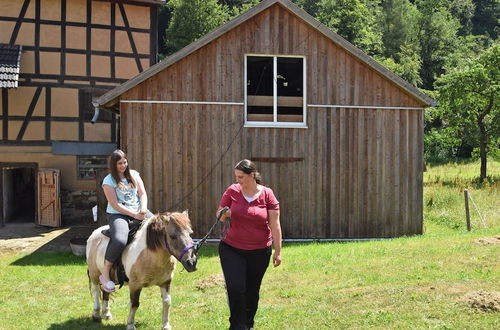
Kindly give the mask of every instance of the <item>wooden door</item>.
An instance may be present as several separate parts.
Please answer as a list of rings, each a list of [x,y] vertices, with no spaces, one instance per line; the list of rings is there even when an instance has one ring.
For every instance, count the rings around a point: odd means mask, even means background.
[[[57,169],[40,168],[38,172],[38,200],[37,213],[38,215],[37,224],[52,227],[60,227],[61,225],[60,189],[60,171]]]

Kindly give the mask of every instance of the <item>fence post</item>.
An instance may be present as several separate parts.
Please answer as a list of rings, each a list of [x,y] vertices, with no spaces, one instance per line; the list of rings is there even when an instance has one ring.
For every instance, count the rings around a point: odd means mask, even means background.
[[[464,189],[464,193],[465,205],[466,216],[467,230],[470,231],[471,231],[470,215],[469,204],[469,199],[468,190],[466,189]]]

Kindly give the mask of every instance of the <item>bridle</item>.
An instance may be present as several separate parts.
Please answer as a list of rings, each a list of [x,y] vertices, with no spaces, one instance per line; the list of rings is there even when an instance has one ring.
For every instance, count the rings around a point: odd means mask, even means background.
[[[172,250],[170,248],[168,244],[168,236],[165,240],[165,246],[168,252],[173,256],[180,262],[183,257],[190,249],[194,249],[194,254],[197,255],[200,249],[205,242],[208,237],[212,232],[220,221],[221,216],[229,210],[229,208],[228,207],[224,207],[219,213],[217,220],[212,226],[209,230],[207,234],[195,244],[190,245],[185,247],[179,255],[180,256],[176,256]],[[228,227],[227,230],[223,230],[226,232],[228,231]]]
[[[171,255],[175,257],[180,262],[183,257],[190,249],[195,248],[195,252],[197,244],[190,245],[185,247],[181,253],[177,257],[174,253],[170,248],[168,244],[168,238],[165,239],[165,244],[166,248]]]

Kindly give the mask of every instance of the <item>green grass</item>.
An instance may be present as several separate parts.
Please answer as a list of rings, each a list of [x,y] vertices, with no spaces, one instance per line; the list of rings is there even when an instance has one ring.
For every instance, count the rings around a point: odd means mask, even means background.
[[[256,329],[500,329],[500,312],[486,312],[471,308],[463,300],[464,296],[472,292],[500,293],[500,245],[485,245],[476,243],[474,239],[500,234],[499,179],[475,187],[475,164],[460,164],[454,170],[454,165],[430,167],[425,174],[424,200],[425,235],[388,240],[339,243],[285,244],[283,250],[283,263],[281,267],[269,269],[263,281],[259,311],[256,318]],[[114,319],[98,324],[91,322],[92,300],[89,293],[85,261],[68,253],[35,253],[27,255],[0,256],[0,329],[121,329],[125,327],[128,310],[128,288],[123,288],[115,294],[111,306]],[[178,266],[172,286],[171,323],[174,329],[228,329],[228,312],[224,287],[218,284],[200,291],[196,286],[221,272],[215,246],[207,246],[202,249],[197,272],[187,273]],[[158,288],[145,288],[141,297],[141,306],[136,315],[137,326],[141,329],[159,329],[161,325],[161,303]],[[482,228],[478,219],[474,220],[472,233],[464,230],[463,187],[468,187],[486,219],[486,228]],[[491,162],[490,169],[500,164]]]
[[[453,229],[461,229],[466,228],[466,223],[464,201],[464,188],[468,190],[478,209],[469,201],[472,228],[488,228],[500,226],[500,162],[488,159],[488,178],[483,184],[478,179],[480,165],[479,161],[454,163],[435,166],[427,166],[427,170],[424,174],[424,218],[426,223],[431,222],[443,225]],[[480,213],[483,219],[479,217]]]

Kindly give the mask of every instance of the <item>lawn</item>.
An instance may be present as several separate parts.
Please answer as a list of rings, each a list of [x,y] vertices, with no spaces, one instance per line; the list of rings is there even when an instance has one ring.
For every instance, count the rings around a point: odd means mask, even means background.
[[[425,235],[386,240],[334,243],[285,244],[283,250],[283,263],[281,267],[269,269],[263,281],[260,306],[256,319],[256,329],[453,329],[500,329],[500,245],[480,243],[476,239],[500,235],[500,179],[493,177],[486,184],[478,185],[473,176],[465,176],[471,164],[456,164],[459,169],[456,173],[450,169],[429,166],[425,174],[424,201]],[[114,296],[111,308],[115,319],[98,324],[91,322],[92,301],[89,292],[84,258],[75,257],[69,253],[35,253],[27,255],[0,256],[0,329],[125,329],[128,306],[128,288],[123,288]],[[220,276],[221,272],[215,246],[205,246],[201,252],[197,272],[187,273],[178,266],[172,286],[171,323],[174,329],[228,329],[228,313],[225,293]],[[158,288],[143,289],[140,308],[136,315],[137,327],[143,329],[159,329],[161,325],[161,304]],[[473,232],[466,232],[463,207],[463,187],[471,189],[472,195],[484,218],[483,222],[473,213]],[[500,165],[490,161],[490,168]]]

